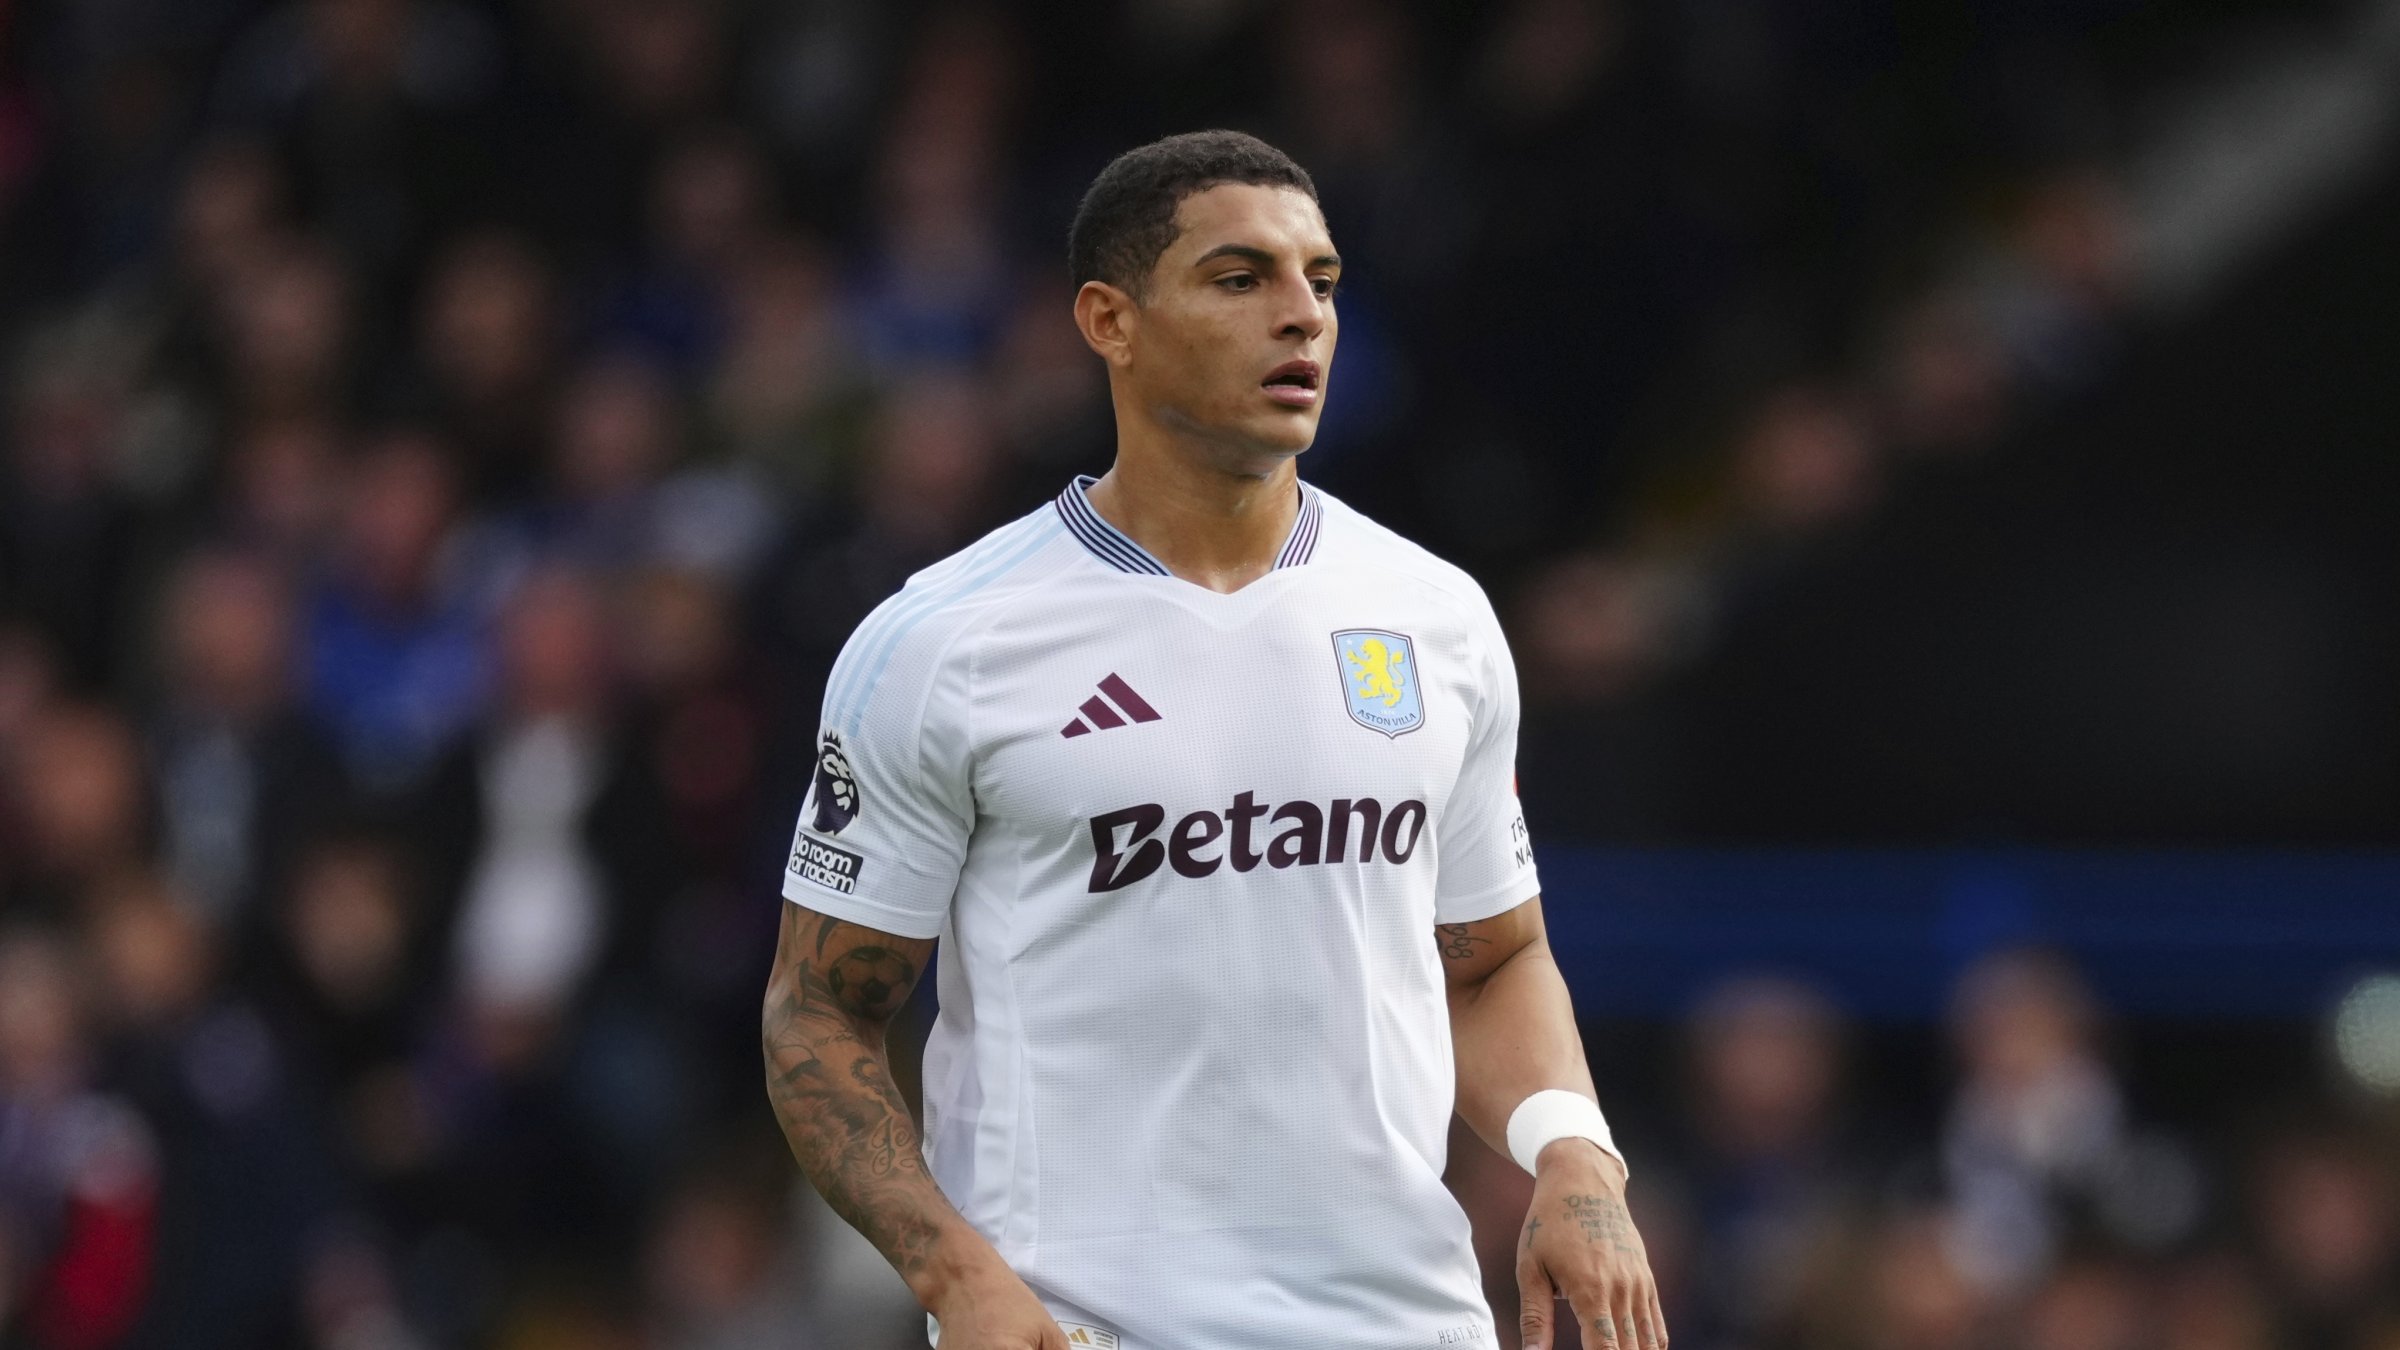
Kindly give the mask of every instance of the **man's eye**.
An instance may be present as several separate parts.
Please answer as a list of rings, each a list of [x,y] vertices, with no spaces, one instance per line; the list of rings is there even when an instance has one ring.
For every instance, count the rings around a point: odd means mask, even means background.
[[[1248,274],[1237,273],[1228,275],[1219,279],[1218,284],[1226,289],[1234,291],[1247,291],[1255,286],[1255,279]]]
[[[1312,284],[1316,294],[1321,298],[1330,299],[1337,293],[1338,284],[1335,279],[1321,277],[1312,279]]]

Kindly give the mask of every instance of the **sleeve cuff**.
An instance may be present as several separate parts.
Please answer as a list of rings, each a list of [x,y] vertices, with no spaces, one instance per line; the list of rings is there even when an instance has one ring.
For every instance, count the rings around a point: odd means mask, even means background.
[[[1459,897],[1436,897],[1436,921],[1442,923],[1470,923],[1493,917],[1538,896],[1541,890],[1536,870],[1529,868],[1498,885]]]
[[[920,911],[899,909],[853,895],[844,895],[786,874],[782,888],[783,899],[828,916],[900,937],[929,941],[938,937],[947,920],[947,910],[929,915]]]

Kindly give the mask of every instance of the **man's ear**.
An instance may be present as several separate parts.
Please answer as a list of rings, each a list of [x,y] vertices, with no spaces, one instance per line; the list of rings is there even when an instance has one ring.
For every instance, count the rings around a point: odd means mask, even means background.
[[[1084,283],[1076,296],[1074,308],[1076,323],[1087,345],[1113,367],[1122,368],[1130,363],[1132,341],[1139,322],[1139,307],[1126,291],[1103,281],[1093,280]]]

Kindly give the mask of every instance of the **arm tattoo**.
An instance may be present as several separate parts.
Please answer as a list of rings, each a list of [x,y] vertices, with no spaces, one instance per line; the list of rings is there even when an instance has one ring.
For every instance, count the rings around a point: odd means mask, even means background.
[[[883,1025],[906,1000],[930,944],[886,945],[881,934],[823,918],[810,948],[795,929],[810,916],[787,904],[782,949],[787,955],[769,987],[763,1023],[768,1096],[793,1152],[807,1176],[839,1215],[871,1240],[904,1276],[923,1269],[934,1253],[948,1206],[921,1160],[918,1128],[889,1074],[883,1043]]]
[[[1493,939],[1474,932],[1470,923],[1436,924],[1441,954],[1448,960],[1469,960],[1475,955],[1477,944],[1489,945]]]
[[[1633,1243],[1634,1226],[1622,1202],[1611,1196],[1571,1194],[1564,1198],[1569,1213],[1590,1243],[1608,1242],[1619,1255],[1631,1257],[1639,1254]]]

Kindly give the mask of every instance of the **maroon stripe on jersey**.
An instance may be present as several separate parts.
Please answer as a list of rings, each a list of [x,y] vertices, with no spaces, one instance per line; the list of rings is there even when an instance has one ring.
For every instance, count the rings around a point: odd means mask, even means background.
[[[1302,504],[1291,533],[1275,564],[1278,569],[1303,564],[1310,560],[1321,524],[1322,506],[1317,494],[1302,485]]]
[[[1161,719],[1161,715],[1114,672],[1099,682],[1098,688],[1137,722],[1149,722]]]
[[[1070,721],[1061,731],[1061,737],[1071,738],[1089,734],[1092,728],[1080,719]]]
[[[1095,695],[1080,705],[1079,711],[1095,726],[1101,729],[1111,729],[1125,725],[1125,719],[1099,697]]]

